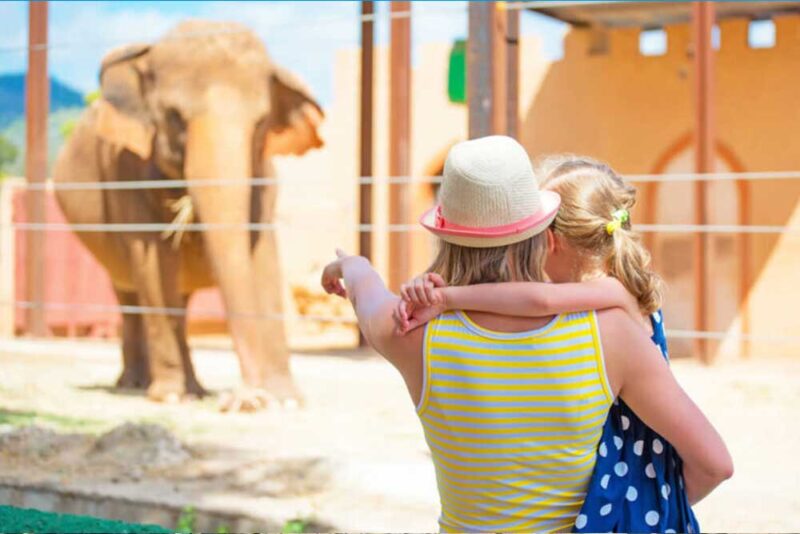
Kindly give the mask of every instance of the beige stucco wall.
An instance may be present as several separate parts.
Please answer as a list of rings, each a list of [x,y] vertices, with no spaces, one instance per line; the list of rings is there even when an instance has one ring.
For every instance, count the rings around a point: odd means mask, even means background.
[[[590,53],[589,33],[575,29],[566,36],[564,59],[554,62],[544,60],[536,37],[522,38],[520,68],[520,139],[534,158],[558,152],[582,153],[605,160],[623,174],[691,170],[692,76],[688,26],[667,27],[668,51],[664,56],[641,56],[638,30],[616,30],[609,33],[605,53]],[[721,22],[721,44],[716,63],[716,108],[720,168],[741,171],[800,170],[800,107],[795,103],[800,80],[800,16],[777,18],[777,46],[766,49],[750,49],[747,44],[747,20]],[[324,128],[327,146],[316,154],[292,161],[279,161],[279,172],[313,178],[323,183],[312,189],[283,187],[279,210],[282,218],[298,226],[281,237],[289,281],[296,284],[309,280],[338,242],[354,250],[355,238],[358,143],[358,50],[346,50],[338,53],[334,97]],[[751,277],[744,307],[738,289],[742,241],[728,234],[709,238],[709,329],[737,332],[746,316],[753,334],[790,335],[800,331],[800,317],[789,312],[799,296],[797,287],[800,235],[758,235],[747,238],[750,251],[747,262]],[[416,177],[436,172],[449,145],[467,136],[466,107],[449,103],[446,92],[449,44],[428,45],[419,51],[413,73],[412,110],[412,171]],[[675,234],[657,236],[652,242],[656,265],[671,284],[666,307],[669,325],[681,329],[693,327],[693,286],[685,280],[691,276],[691,236]],[[790,225],[800,220],[799,181],[755,181],[748,184],[750,224]],[[385,49],[376,53],[374,139],[376,176],[386,177],[388,154],[388,57]],[[690,184],[672,184],[661,187],[657,206],[642,206],[634,220],[652,217],[654,222],[691,223],[693,195]],[[709,222],[736,224],[737,209],[735,184],[713,184],[709,186]],[[430,238],[418,232],[413,236],[412,265],[419,271],[428,263],[432,249]],[[430,186],[414,186],[412,222],[433,200]],[[387,188],[379,184],[374,189],[375,224],[386,224]],[[382,271],[387,271],[386,235],[379,229],[374,237],[375,262]],[[753,344],[753,354],[793,353],[799,349],[796,345]],[[314,231],[300,230],[300,221],[314,221]],[[690,344],[675,342],[675,353],[690,350]],[[737,352],[739,343],[727,343],[722,353]]]

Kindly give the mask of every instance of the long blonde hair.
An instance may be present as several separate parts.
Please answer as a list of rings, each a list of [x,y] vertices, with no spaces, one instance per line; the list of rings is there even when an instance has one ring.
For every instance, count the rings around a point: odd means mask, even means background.
[[[482,283],[494,283],[516,281],[545,281],[544,267],[547,251],[546,234],[542,232],[526,240],[506,246],[487,248],[476,248],[457,245],[440,240],[437,255],[428,271],[440,274],[449,285],[461,286]]]
[[[599,269],[618,279],[637,300],[642,312],[651,314],[661,307],[663,296],[663,283],[660,277],[650,269],[651,256],[641,243],[640,236],[631,230],[630,217],[610,233],[606,226],[614,220],[612,214],[618,210],[631,211],[636,202],[636,189],[626,183],[606,164],[589,158],[570,156],[561,156],[544,161],[542,165],[543,187],[561,194],[562,204],[553,226],[553,230],[564,237],[591,264],[580,267]]]

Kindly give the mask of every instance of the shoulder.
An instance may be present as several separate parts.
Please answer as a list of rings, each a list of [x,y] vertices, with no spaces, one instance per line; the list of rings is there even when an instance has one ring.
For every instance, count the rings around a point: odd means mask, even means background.
[[[651,341],[640,325],[635,322],[627,313],[617,307],[594,312],[597,318],[598,332],[609,381],[615,394],[617,394],[625,379],[629,356],[646,350],[655,348]]]
[[[400,335],[394,332],[394,327],[385,329],[373,345],[373,348],[383,356],[399,370],[403,375],[410,365],[414,367],[414,362],[421,360],[423,352],[423,345],[427,330],[430,328],[430,322],[426,325],[415,329],[404,335]]]

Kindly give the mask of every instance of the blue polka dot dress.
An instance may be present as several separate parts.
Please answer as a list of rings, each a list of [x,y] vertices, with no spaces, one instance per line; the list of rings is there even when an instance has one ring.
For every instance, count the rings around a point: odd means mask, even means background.
[[[611,406],[598,448],[597,460],[582,509],[576,519],[574,532],[651,532],[674,533],[678,532],[697,533],[701,531],[686,496],[682,474],[682,461],[672,445],[645,424],[620,398]],[[667,346],[661,310],[651,316],[653,331],[652,339],[668,360]]]

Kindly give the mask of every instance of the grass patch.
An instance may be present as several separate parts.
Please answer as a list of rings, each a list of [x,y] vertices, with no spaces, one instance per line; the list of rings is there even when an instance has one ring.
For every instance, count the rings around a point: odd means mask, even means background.
[[[7,410],[0,408],[0,425],[9,425],[15,427],[21,427],[33,425],[37,425],[46,426],[57,430],[69,432],[92,433],[96,434],[105,430],[110,426],[108,422],[96,419],[76,417],[32,411],[23,411]]]

